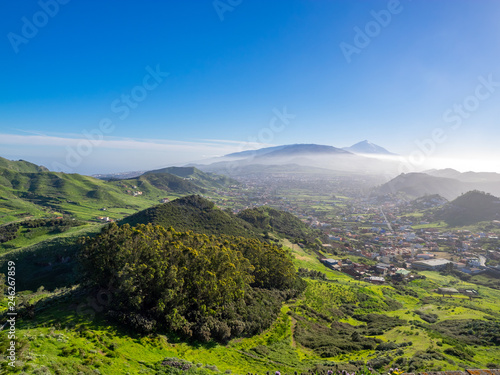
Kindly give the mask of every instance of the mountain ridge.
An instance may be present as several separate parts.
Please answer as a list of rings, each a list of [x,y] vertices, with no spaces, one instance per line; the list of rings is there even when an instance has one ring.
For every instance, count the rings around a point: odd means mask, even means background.
[[[494,179],[490,179],[464,178],[460,180],[456,178],[446,177],[442,177],[421,172],[414,172],[399,175],[388,182],[380,186],[375,192],[377,194],[388,194],[403,193],[413,198],[418,198],[427,195],[438,194],[450,201],[467,192],[474,190],[478,190],[495,195],[500,195],[500,183]],[[455,175],[454,172],[447,171],[442,175]]]
[[[388,155],[397,155],[393,153],[382,147],[368,141],[369,140],[365,140],[348,147],[343,147],[342,149],[353,153],[360,154],[367,154]]]

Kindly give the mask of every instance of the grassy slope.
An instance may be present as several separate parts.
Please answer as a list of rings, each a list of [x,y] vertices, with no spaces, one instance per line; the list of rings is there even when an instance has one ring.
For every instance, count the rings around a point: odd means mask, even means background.
[[[439,286],[472,287],[477,289],[477,285],[465,283],[458,285],[456,279],[433,272],[423,272],[427,279],[414,281],[409,287],[418,294],[419,298],[398,294],[391,286],[377,286],[354,280],[343,274],[327,269],[320,264],[312,253],[285,242],[293,248],[296,265],[325,272],[328,281],[311,280],[303,297],[284,306],[280,318],[269,330],[255,337],[233,340],[226,346],[189,344],[173,337],[157,336],[146,338],[131,335],[122,328],[110,325],[97,312],[95,316],[84,313],[95,312],[87,303],[84,296],[74,297],[61,301],[38,313],[34,321],[27,321],[19,327],[20,336],[30,341],[30,360],[26,362],[32,368],[47,366],[53,370],[60,369],[61,373],[75,374],[79,371],[86,371],[90,368],[97,368],[104,374],[153,374],[152,365],[166,357],[177,357],[206,365],[216,365],[220,371],[230,370],[234,373],[261,373],[278,370],[287,372],[302,371],[319,362],[330,361],[343,362],[375,359],[389,354],[394,359],[401,357],[411,357],[430,348],[442,351],[450,347],[439,338],[420,327],[418,323],[426,323],[413,311],[417,309],[437,313],[439,322],[449,319],[483,319],[487,317],[500,318],[500,308],[497,302],[500,298],[500,291],[479,287],[481,299],[470,301],[460,296],[443,298],[432,291]],[[360,292],[367,294],[381,305],[388,296],[402,304],[400,309],[380,313],[408,320],[408,324],[394,328],[377,337],[386,342],[391,341],[398,343],[412,341],[413,345],[402,348],[403,354],[396,355],[394,351],[380,353],[373,350],[365,350],[349,354],[343,354],[330,358],[321,358],[311,350],[301,346],[293,337],[295,321],[288,312],[303,306],[314,308],[317,312],[328,313],[333,308],[340,307],[339,300],[348,301]],[[474,347],[476,355],[473,362],[446,355],[444,360],[432,360],[425,363],[427,370],[469,368],[482,368],[500,358],[500,347]],[[364,323],[350,317],[341,320],[359,327]],[[70,352],[74,349],[73,354],[64,355],[64,350]],[[312,315],[308,319],[316,319]]]
[[[20,172],[25,173],[33,173],[38,172],[47,171],[47,168],[39,166],[29,162],[20,160],[18,161],[13,161],[0,157],[0,168],[6,168],[11,170]]]
[[[16,171],[0,168],[0,224],[5,223],[27,217],[41,217],[67,214],[83,220],[90,220],[100,216],[109,216],[115,219],[119,219],[132,213],[158,203],[159,199],[166,197],[173,198],[181,195],[183,184],[179,189],[166,191],[154,186],[146,180],[130,180],[106,182],[86,176],[50,172],[28,173],[20,173]],[[143,195],[134,197],[132,191],[143,191]],[[99,210],[107,207],[107,212]]]
[[[152,171],[146,173],[145,176],[146,177],[151,174],[171,174],[179,177],[184,179],[188,179],[205,188],[221,188],[226,187],[230,185],[238,185],[238,182],[226,176],[212,173],[207,173],[200,170],[194,167],[169,167],[161,169]]]

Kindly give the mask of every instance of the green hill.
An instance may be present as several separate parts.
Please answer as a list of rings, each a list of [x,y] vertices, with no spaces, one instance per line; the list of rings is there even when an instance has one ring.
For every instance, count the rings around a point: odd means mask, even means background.
[[[45,167],[40,166],[24,161],[11,161],[0,157],[0,224],[32,217],[36,218],[66,215],[85,220],[95,219],[100,216],[104,216],[119,219],[159,202],[163,198],[175,198],[181,195],[202,193],[206,190],[202,186],[209,186],[209,182],[201,183],[202,180],[222,183],[230,180],[223,176],[210,176],[198,170],[187,168],[185,173],[198,177],[187,179],[164,171],[160,173],[150,173],[134,178],[106,181],[91,177],[77,174],[68,174],[48,171]],[[181,167],[177,172],[182,173]]]
[[[436,217],[437,219],[446,221],[449,225],[456,226],[461,226],[474,224],[483,221],[497,220],[500,219],[500,199],[492,195],[478,191],[471,191],[462,195],[451,202],[445,205],[436,212]]]
[[[259,207],[245,210],[239,213],[237,217],[264,231],[271,231],[288,238],[306,242],[313,242],[316,237],[321,237],[321,233],[311,228],[295,216],[293,214],[275,209],[270,207]]]
[[[216,207],[214,203],[197,195],[192,195],[186,197],[180,198],[168,203],[154,206],[123,219],[119,224],[129,224],[132,226],[149,223],[162,226],[166,228],[172,227],[179,231],[186,231],[190,230],[196,233],[200,233],[210,235],[229,235],[255,238],[259,237],[259,231],[250,224],[239,218]]]
[[[236,185],[240,184],[237,181],[225,176],[212,173],[206,173],[194,167],[169,167],[161,169],[147,172],[142,176],[148,176],[152,174],[160,175],[161,174],[170,174],[192,182],[197,185],[206,188],[219,188],[226,187],[230,185]]]
[[[17,161],[13,161],[0,157],[0,168],[4,168],[19,172],[26,173],[32,173],[48,171],[46,167],[36,165],[32,163],[22,160]]]
[[[74,174],[68,174],[52,172],[32,172],[26,173],[0,167],[0,223],[5,223],[27,217],[38,217],[67,215],[86,220],[94,219],[99,216],[123,217],[129,214],[152,205],[165,195],[165,191],[151,186],[146,193],[139,196],[134,196],[134,190],[130,190],[113,182],[106,182],[91,177]],[[100,210],[104,207],[111,211],[104,215]]]
[[[118,181],[113,181],[109,182],[121,186],[127,184],[131,186],[135,185],[142,190],[148,192],[157,192],[159,190],[170,192],[185,194],[203,192],[204,189],[192,182],[171,174],[165,173],[150,173],[134,178],[126,179]]]

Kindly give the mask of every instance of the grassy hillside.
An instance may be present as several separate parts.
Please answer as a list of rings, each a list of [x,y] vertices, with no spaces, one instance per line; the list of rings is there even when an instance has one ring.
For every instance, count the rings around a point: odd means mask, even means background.
[[[56,224],[52,226],[28,227],[25,222],[19,224],[18,237],[13,240],[0,244],[0,273],[5,273],[8,261],[14,261],[17,268],[23,272],[24,277],[16,278],[17,290],[30,290],[35,291],[42,286],[49,291],[57,288],[70,286],[77,283],[79,278],[77,270],[77,254],[80,248],[79,239],[83,236],[93,236],[102,229],[102,224],[92,223],[79,223],[75,226],[67,227],[64,223],[62,228]]]
[[[0,157],[0,168],[4,168],[23,173],[32,173],[48,171],[46,167],[36,165],[32,163],[25,161],[21,160],[17,161],[13,161]]]
[[[179,231],[186,231],[190,230],[196,233],[212,235],[222,235],[220,234],[239,236],[254,238],[260,237],[259,231],[253,226],[241,219],[216,207],[213,202],[199,196],[192,195],[174,200],[174,201],[152,207],[132,215],[122,220],[119,224],[129,224],[132,226],[139,224],[146,224],[150,223],[162,226],[166,228],[172,227]]]
[[[147,193],[155,193],[159,190],[167,192],[180,193],[184,194],[202,192],[203,188],[192,182],[171,174],[165,173],[149,173],[138,177],[116,181],[112,181],[111,183],[118,186],[136,186]]]
[[[107,182],[83,175],[48,172],[23,173],[10,169],[0,168],[0,224],[29,217],[37,217],[69,215],[78,219],[89,220],[95,219],[99,216],[108,216],[115,219],[120,218],[159,202],[162,197],[175,197],[199,189],[174,176],[171,177],[181,181],[170,181],[166,175],[159,179],[141,179]],[[107,212],[101,211],[106,208]]]
[[[207,173],[200,170],[194,167],[169,167],[161,169],[148,172],[145,173],[145,177],[152,174],[171,174],[187,180],[192,182],[197,185],[206,188],[221,188],[226,187],[230,185],[238,185],[239,183],[235,180],[225,176],[212,173]]]

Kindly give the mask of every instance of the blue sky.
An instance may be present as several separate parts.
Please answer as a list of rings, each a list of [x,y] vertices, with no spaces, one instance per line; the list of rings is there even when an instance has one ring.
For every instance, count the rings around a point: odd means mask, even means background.
[[[437,165],[500,171],[498,144],[500,129],[500,30],[498,1],[427,0],[353,1],[240,0],[194,1],[96,1],[69,0],[7,1],[0,3],[0,156],[43,164],[52,169],[89,174],[154,168],[188,162],[252,147],[296,143],[315,143],[343,147],[367,139],[403,156],[420,152]],[[86,141],[86,134],[90,134],[99,141]],[[284,124],[278,115],[288,113]],[[437,129],[440,136],[431,140]]]

